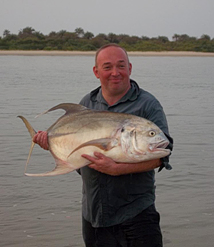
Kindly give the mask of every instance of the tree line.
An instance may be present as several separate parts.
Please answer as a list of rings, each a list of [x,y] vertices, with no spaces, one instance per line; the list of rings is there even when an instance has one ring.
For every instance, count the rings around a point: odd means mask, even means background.
[[[101,33],[95,36],[92,32],[87,31],[85,32],[81,27],[75,29],[74,32],[70,32],[63,30],[56,32],[52,31],[47,35],[45,35],[31,27],[27,27],[20,30],[18,34],[12,34],[9,30],[5,30],[2,37],[0,37],[0,50],[66,50],[93,51],[108,43],[116,43],[122,46],[128,51],[187,51],[210,52],[214,52],[214,38],[212,39],[208,34],[203,34],[200,38],[192,37],[186,34],[174,34],[171,41],[165,36],[152,37],[152,38],[145,36],[140,37],[136,36],[132,36],[125,34],[117,34],[111,33],[107,34]]]

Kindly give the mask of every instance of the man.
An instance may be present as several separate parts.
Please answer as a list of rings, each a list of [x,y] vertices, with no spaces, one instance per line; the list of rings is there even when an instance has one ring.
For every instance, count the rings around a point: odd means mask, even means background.
[[[94,157],[84,154],[83,157],[91,161],[91,164],[79,170],[83,181],[82,217],[83,235],[86,247],[139,247],[143,246],[148,247],[158,247],[162,246],[162,236],[159,223],[160,219],[159,214],[155,208],[155,200],[154,169],[158,167],[164,167],[169,168],[168,161],[168,157],[161,159],[143,162],[135,164],[128,164],[116,163],[111,159],[101,154],[96,152]],[[140,116],[149,119],[158,125],[170,140],[169,148],[172,148],[172,140],[168,133],[168,128],[166,118],[161,105],[153,95],[139,88],[136,82],[130,79],[132,69],[132,65],[129,61],[128,56],[125,50],[117,45],[113,44],[109,44],[97,50],[93,71],[95,75],[101,82],[101,86],[85,96],[79,103],[91,109],[128,113]],[[47,136],[47,132],[39,132],[34,138],[35,143],[40,144],[43,148],[48,149]]]

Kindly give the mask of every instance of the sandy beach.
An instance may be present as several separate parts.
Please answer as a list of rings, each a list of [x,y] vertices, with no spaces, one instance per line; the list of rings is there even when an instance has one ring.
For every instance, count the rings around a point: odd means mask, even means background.
[[[86,56],[93,56],[95,55],[95,51],[45,51],[41,50],[37,51],[33,50],[32,51],[16,50],[0,50],[0,56],[3,55],[13,55],[28,56],[75,56],[79,55]],[[145,52],[135,51],[131,51],[127,53],[131,56],[179,56],[183,57],[187,56],[192,57],[202,57],[200,56],[209,57],[214,57],[214,53],[196,52],[188,51],[167,51],[155,52],[151,51]]]

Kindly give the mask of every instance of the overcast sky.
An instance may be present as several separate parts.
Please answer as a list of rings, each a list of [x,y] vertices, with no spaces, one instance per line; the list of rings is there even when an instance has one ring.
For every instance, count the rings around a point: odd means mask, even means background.
[[[145,36],[151,37],[166,36],[171,39],[174,34],[185,34],[199,38],[204,34],[208,34],[212,38],[214,38],[214,0],[0,0],[0,35],[2,38],[4,29],[8,29],[11,33],[16,34],[25,27],[31,27],[41,32],[46,35],[53,31],[57,32],[61,30],[72,32],[78,27],[83,28],[85,32],[89,31],[96,35],[100,33],[109,33],[135,35],[140,37]]]

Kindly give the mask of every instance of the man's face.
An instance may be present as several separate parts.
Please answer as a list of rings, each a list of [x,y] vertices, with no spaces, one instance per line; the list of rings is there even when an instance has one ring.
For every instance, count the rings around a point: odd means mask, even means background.
[[[131,73],[132,66],[129,62],[126,54],[122,49],[118,47],[110,46],[100,51],[97,58],[97,62],[96,66],[94,66],[93,70],[96,77],[100,79],[101,84],[103,93],[112,96],[117,95],[121,95],[122,96],[129,90],[130,86],[130,79],[129,77]]]

